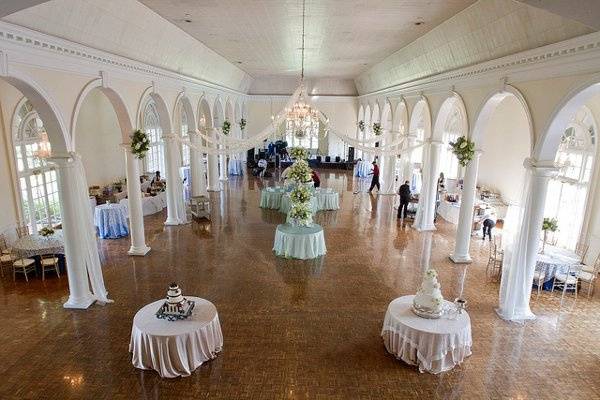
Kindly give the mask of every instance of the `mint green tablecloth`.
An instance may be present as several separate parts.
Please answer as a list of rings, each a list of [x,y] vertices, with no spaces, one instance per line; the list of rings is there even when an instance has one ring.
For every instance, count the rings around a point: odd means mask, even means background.
[[[316,206],[318,211],[333,210],[337,210],[340,208],[339,203],[339,193],[335,192],[330,189],[322,189],[316,191],[314,196],[316,199]]]
[[[281,224],[277,226],[273,250],[277,256],[306,260],[316,258],[326,254],[326,248],[323,230],[320,225],[314,224],[309,227],[299,227],[288,224]]]
[[[280,209],[281,205],[281,200],[284,193],[284,189],[279,188],[275,189],[261,189],[260,208],[276,209]]]

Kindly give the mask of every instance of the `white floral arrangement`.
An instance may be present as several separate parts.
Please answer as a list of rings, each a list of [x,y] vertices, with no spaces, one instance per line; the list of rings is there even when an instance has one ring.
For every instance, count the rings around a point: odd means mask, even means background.
[[[302,147],[294,147],[290,149],[289,153],[292,158],[299,160],[304,160],[308,158],[309,154],[308,150]]]
[[[365,124],[363,120],[360,120],[358,123],[358,127],[361,132],[364,132],[365,126]]]
[[[239,126],[242,131],[245,129],[247,123],[246,119],[242,118],[241,118],[239,122]]]
[[[228,135],[230,132],[231,127],[231,123],[227,120],[225,120],[222,125],[222,131],[224,135]]]
[[[55,232],[55,230],[53,228],[49,227],[44,227],[38,232],[41,236],[46,237],[53,235]]]
[[[460,136],[455,142],[450,142],[450,147],[452,148],[452,152],[457,156],[460,166],[467,166],[468,164],[473,158],[475,154],[475,143],[464,136]]]
[[[302,203],[298,204],[294,204],[289,212],[289,217],[296,225],[301,226],[310,226],[312,222],[312,212],[309,203]]]
[[[139,159],[144,158],[150,147],[150,141],[146,133],[145,133],[140,130],[133,131],[131,138],[131,151],[134,156]]]
[[[309,166],[308,162],[305,160],[297,160],[293,165],[289,167],[290,171],[288,175],[288,179],[293,182],[298,183],[307,183],[312,181],[312,170]]]
[[[290,194],[290,198],[293,204],[305,203],[309,202],[312,195],[312,194],[309,188],[303,185],[298,185],[297,187],[292,190]]]
[[[382,131],[382,128],[380,123],[377,122],[373,124],[373,133],[377,136],[381,135]]]

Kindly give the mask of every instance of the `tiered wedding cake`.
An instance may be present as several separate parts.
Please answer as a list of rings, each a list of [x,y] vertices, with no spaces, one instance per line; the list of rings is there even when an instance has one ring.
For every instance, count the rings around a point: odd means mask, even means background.
[[[195,304],[194,301],[190,301],[183,297],[182,292],[178,285],[175,283],[171,283],[167,292],[167,299],[156,314],[158,318],[173,321],[179,319],[185,319],[190,315]]]
[[[438,318],[442,315],[443,309],[443,304],[444,300],[441,292],[440,285],[437,279],[437,272],[430,268],[425,274],[420,288],[414,298],[413,303],[413,310],[418,316],[429,318]]]

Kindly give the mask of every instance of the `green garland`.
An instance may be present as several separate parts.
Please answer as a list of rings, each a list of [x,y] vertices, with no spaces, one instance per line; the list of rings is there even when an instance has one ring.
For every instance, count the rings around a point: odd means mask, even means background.
[[[542,228],[543,231],[549,231],[554,232],[558,230],[558,223],[557,219],[553,218],[544,218]]]
[[[225,120],[222,125],[222,131],[224,135],[228,135],[230,132],[231,127],[231,123],[227,120]]]
[[[377,136],[381,135],[382,131],[381,126],[381,124],[377,122],[373,124],[373,133]]]
[[[134,131],[131,137],[131,151],[134,156],[139,159],[144,158],[150,147],[150,141],[147,134],[138,129],[138,130]]]
[[[247,123],[246,119],[242,118],[241,119],[239,123],[240,129],[243,131],[245,128]]]
[[[464,136],[460,136],[455,142],[450,142],[450,144],[452,151],[458,159],[460,165],[464,167],[472,160],[475,154],[475,143]]]

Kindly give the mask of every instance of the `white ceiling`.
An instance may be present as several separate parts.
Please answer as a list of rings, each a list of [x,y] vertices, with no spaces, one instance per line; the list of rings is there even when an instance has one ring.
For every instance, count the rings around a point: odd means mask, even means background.
[[[307,0],[306,53],[306,75],[310,77],[353,78],[399,49],[413,41],[474,2],[476,0]],[[290,75],[299,75],[301,60],[300,56],[302,0],[138,0],[241,68],[254,77]],[[415,21],[424,21],[423,25],[415,26]]]

